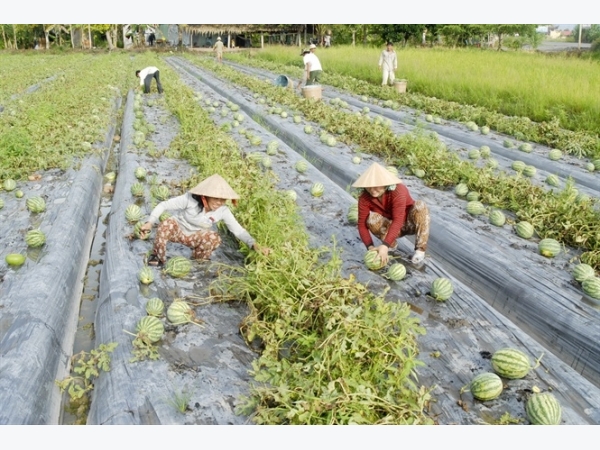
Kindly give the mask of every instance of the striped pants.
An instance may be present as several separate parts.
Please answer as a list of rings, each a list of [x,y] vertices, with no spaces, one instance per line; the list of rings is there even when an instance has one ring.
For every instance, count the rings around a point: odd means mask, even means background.
[[[218,233],[214,231],[200,231],[188,236],[182,232],[175,218],[170,217],[159,224],[153,248],[154,253],[162,263],[166,263],[166,248],[168,242],[180,243],[192,249],[192,259],[201,260],[205,260],[209,259],[213,251],[220,245],[222,241]]]
[[[429,212],[426,204],[420,200],[416,200],[413,206],[409,211],[404,224],[400,232],[399,237],[410,235],[415,235],[415,250],[426,251],[429,236],[430,218]],[[367,220],[367,227],[374,235],[380,239],[384,239],[391,224],[390,220],[375,212],[371,212]],[[394,242],[391,248],[396,248],[398,242]]]

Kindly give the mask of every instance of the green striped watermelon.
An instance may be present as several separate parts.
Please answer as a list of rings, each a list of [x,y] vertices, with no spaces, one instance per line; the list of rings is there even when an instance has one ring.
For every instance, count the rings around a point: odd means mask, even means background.
[[[559,185],[559,179],[557,175],[551,174],[545,179],[545,182],[549,185],[554,187],[558,187]]]
[[[357,224],[358,220],[358,205],[359,204],[355,203],[349,207],[347,214],[347,219],[349,223],[353,224]]]
[[[553,161],[556,161],[561,159],[562,157],[562,151],[558,149],[552,149],[548,154],[549,159]]]
[[[515,226],[516,234],[525,239],[529,239],[533,236],[534,232],[534,228],[533,227],[529,222],[525,221],[521,221]]]
[[[481,154],[479,150],[477,149],[470,149],[468,153],[468,158],[474,160],[476,160],[480,158],[481,156]]]
[[[36,197],[31,197],[26,200],[26,206],[29,211],[33,213],[40,213],[45,211],[46,207],[46,204],[45,199],[39,196],[34,196]]]
[[[467,205],[466,209],[469,214],[474,215],[479,215],[485,213],[485,207],[481,202],[477,201],[469,201]]]
[[[134,224],[132,223],[137,223],[142,217],[142,212],[140,207],[134,204],[131,204],[126,208],[125,213],[125,217],[128,222]]]
[[[593,268],[589,265],[584,263],[581,263],[574,267],[572,274],[575,280],[582,283],[585,279],[590,278],[595,276],[595,272]]]
[[[179,325],[188,323],[195,322],[196,315],[195,312],[187,302],[181,300],[177,300],[172,303],[167,309],[167,319],[175,325]]]
[[[153,186],[151,189],[151,195],[155,198],[160,201],[164,201],[168,199],[170,195],[170,191],[167,185],[159,185],[157,186]]]
[[[532,177],[536,175],[537,170],[534,166],[530,165],[526,165],[522,172],[523,174],[524,175],[528,177]]]
[[[132,196],[137,197],[143,197],[145,189],[143,184],[139,182],[136,182],[132,184],[130,189]]]
[[[500,227],[504,225],[506,221],[506,218],[503,212],[499,210],[494,210],[490,213],[489,218],[490,222],[492,225]]]
[[[312,186],[310,190],[311,195],[315,197],[320,197],[323,195],[324,191],[324,186],[321,182],[317,182],[312,185]]]
[[[600,299],[600,278],[596,277],[589,277],[591,278],[584,279],[582,283],[582,288],[585,293],[589,296],[595,299]]]
[[[386,275],[387,278],[393,281],[399,281],[403,279],[406,275],[406,269],[404,265],[400,263],[393,263],[389,268]]]
[[[525,169],[526,165],[523,161],[517,161],[519,160],[515,161],[514,161],[511,166],[513,170],[514,170],[520,173],[521,172]]]
[[[463,183],[458,183],[460,184],[457,184],[454,190],[455,194],[460,197],[466,196],[469,191],[467,184]]]
[[[561,406],[555,396],[550,393],[544,392],[546,393],[536,393],[532,394],[526,403],[525,407],[527,417],[530,423],[534,425],[558,425],[561,423],[562,411]]]
[[[135,177],[140,180],[145,179],[147,172],[145,168],[141,167],[137,167],[134,172]]]
[[[154,275],[151,268],[147,266],[143,266],[138,273],[138,278],[140,282],[147,285],[153,282],[154,280]]]
[[[499,376],[491,372],[487,372],[478,375],[473,378],[469,386],[469,390],[476,399],[483,401],[487,401],[495,399],[502,393],[503,387],[503,382]]]
[[[425,171],[421,169],[414,169],[413,172],[414,175],[419,178],[423,178],[425,175]]]
[[[155,316],[161,316],[163,312],[164,308],[164,302],[159,298],[150,298],[146,304],[146,308],[145,308],[148,315]]]
[[[480,196],[479,192],[475,191],[469,191],[466,197],[467,201],[471,202],[472,201],[478,201]]]
[[[561,249],[561,244],[556,240],[551,238],[547,238],[541,240],[538,244],[538,249],[540,254],[550,258],[554,257],[560,253]]]
[[[303,173],[307,171],[308,167],[308,163],[304,160],[300,160],[295,164],[295,168],[299,173]]]
[[[3,186],[4,190],[9,191],[13,191],[17,186],[16,181],[12,179],[7,179],[3,182]]]
[[[175,278],[180,278],[184,277],[191,271],[192,265],[190,260],[182,256],[176,256],[169,259],[165,265],[164,272],[171,276]]]
[[[519,379],[525,377],[529,372],[532,367],[528,356],[523,352],[517,349],[511,348],[504,348],[497,351],[492,355],[491,362],[492,367],[495,373],[504,378],[513,379]]]
[[[491,151],[490,147],[486,145],[482,145],[479,150],[480,150],[480,154],[482,158],[489,158],[491,155]]]
[[[28,246],[35,248],[40,247],[44,245],[46,241],[46,237],[44,233],[39,229],[35,229],[28,232],[25,237],[25,240]]]
[[[383,266],[382,262],[376,250],[370,250],[365,253],[364,260],[365,264],[369,270],[378,270],[382,268]]]
[[[139,320],[136,329],[138,338],[148,345],[158,342],[162,337],[164,333],[164,326],[162,322],[156,317],[152,316],[145,316]]]
[[[441,277],[434,280],[431,286],[430,290],[430,294],[435,300],[440,301],[445,301],[450,298],[453,293],[453,286],[451,282],[448,278]]]
[[[527,153],[531,153],[531,152],[533,148],[531,144],[527,143],[523,143],[519,145],[519,150],[520,150]]]

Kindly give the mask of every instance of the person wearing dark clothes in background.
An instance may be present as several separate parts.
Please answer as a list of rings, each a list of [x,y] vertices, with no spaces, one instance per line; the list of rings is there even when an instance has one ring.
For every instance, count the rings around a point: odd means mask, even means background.
[[[160,81],[159,69],[153,66],[150,66],[140,70],[135,71],[137,77],[140,78],[140,86],[144,86],[144,93],[148,94],[150,91],[151,83],[153,78],[156,80],[157,88],[159,94],[162,94],[164,91],[162,85]]]

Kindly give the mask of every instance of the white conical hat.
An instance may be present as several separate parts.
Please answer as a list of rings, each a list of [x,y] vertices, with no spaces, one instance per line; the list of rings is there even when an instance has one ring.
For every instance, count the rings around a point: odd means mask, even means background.
[[[361,188],[371,187],[388,186],[402,183],[402,181],[385,168],[378,163],[374,162],[351,186]]]
[[[224,199],[239,199],[240,197],[220,175],[214,174],[206,179],[190,190],[190,193],[210,197]]]

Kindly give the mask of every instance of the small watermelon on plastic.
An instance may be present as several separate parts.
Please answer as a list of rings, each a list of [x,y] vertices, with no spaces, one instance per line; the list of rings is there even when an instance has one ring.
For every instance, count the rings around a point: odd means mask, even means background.
[[[145,316],[138,321],[136,328],[137,333],[137,337],[147,345],[153,344],[159,341],[162,337],[164,333],[164,326],[162,322],[156,317],[152,316]]]
[[[540,254],[546,257],[552,258],[556,256],[560,253],[561,249],[561,245],[557,240],[550,238],[546,238],[541,240],[538,244],[538,249]]]
[[[504,378],[511,379],[520,379],[525,377],[531,369],[536,368],[531,366],[531,362],[528,356],[520,350],[512,348],[504,348],[496,351],[492,356],[490,362],[495,373]]]
[[[530,165],[526,165],[522,172],[523,174],[524,175],[528,177],[532,177],[536,175],[537,170],[534,166]]]
[[[147,266],[143,266],[138,273],[138,279],[141,283],[146,285],[151,284],[154,280],[154,274],[151,268]]]
[[[480,158],[481,156],[479,149],[470,149],[468,153],[468,158],[474,160],[476,160]]]
[[[312,185],[312,186],[310,190],[311,195],[315,197],[321,197],[324,193],[324,186],[321,182],[317,182]]]
[[[558,187],[559,185],[559,180],[558,176],[554,174],[550,174],[550,175],[546,177],[545,182],[549,185],[554,187]]]
[[[31,230],[27,233],[25,237],[25,241],[29,247],[36,248],[43,246],[46,242],[46,237],[45,233],[38,229],[34,229],[36,230]]]
[[[529,143],[522,143],[521,145],[520,143],[519,150],[520,150],[526,153],[531,153],[531,152],[533,149],[532,145]]]
[[[498,210],[494,210],[489,214],[489,219],[491,224],[498,227],[502,227],[506,222],[506,217],[502,211]]]
[[[417,169],[413,170],[414,175],[418,178],[423,178],[425,175],[425,171],[421,169]]]
[[[130,189],[132,196],[137,197],[143,197],[144,195],[145,188],[143,184],[139,182],[136,182],[132,184]]]
[[[431,286],[430,291],[430,295],[437,301],[446,301],[452,296],[453,292],[453,287],[452,282],[447,278],[441,277],[434,280]]]
[[[45,211],[46,207],[46,204],[45,199],[39,196],[34,196],[36,197],[31,197],[26,200],[26,206],[29,211],[33,213],[40,213]]]
[[[175,278],[181,278],[186,276],[191,271],[192,265],[190,260],[182,256],[175,256],[167,261],[166,266],[165,264],[164,272],[171,276]]]
[[[156,297],[157,298],[150,298],[146,304],[146,308],[145,308],[148,315],[158,317],[162,315],[164,310],[164,303],[161,299]]]
[[[552,149],[548,154],[549,159],[553,161],[556,161],[561,159],[563,155],[562,151],[558,149]]]
[[[460,197],[462,197],[468,194],[469,190],[468,185],[464,183],[461,183],[457,184],[454,190],[455,194]]]
[[[490,147],[486,145],[482,145],[479,150],[480,154],[482,158],[489,158],[491,155],[491,151]]]
[[[304,128],[304,132],[307,134],[312,134],[314,131],[313,127],[309,125],[306,125]]]
[[[308,167],[308,163],[304,160],[299,160],[295,165],[295,169],[300,173],[304,173],[307,171]]]
[[[594,269],[589,264],[581,263],[574,267],[572,274],[575,280],[582,283],[585,279],[595,277],[595,273]]]
[[[170,195],[170,191],[167,185],[159,185],[157,186],[153,186],[151,189],[151,195],[156,199],[159,201],[164,201],[168,199]]]
[[[485,207],[481,202],[477,201],[471,201],[467,203],[467,205],[466,209],[469,214],[474,215],[480,215],[485,213]]]
[[[137,167],[134,172],[135,177],[139,180],[145,179],[147,174],[147,172],[145,168],[141,167]]]
[[[480,196],[479,192],[475,191],[472,191],[468,192],[466,197],[467,201],[478,201]]]
[[[473,378],[469,386],[469,389],[473,397],[481,401],[487,401],[495,399],[500,396],[503,390],[503,382],[499,376],[491,372],[487,372],[478,375]]]
[[[6,254],[5,259],[6,263],[10,266],[17,267],[23,265],[26,260],[26,258],[24,255],[16,253]]]
[[[514,161],[511,166],[514,171],[521,173],[525,169],[526,165],[523,161],[516,160],[518,161]]]
[[[583,280],[582,284],[582,288],[585,294],[595,299],[600,299],[600,278],[596,277],[591,277]]]
[[[516,234],[525,239],[529,239],[533,236],[534,232],[534,228],[529,222],[525,221],[520,221],[515,227]]]
[[[133,224],[136,223],[141,220],[142,216],[142,211],[140,207],[134,204],[131,204],[126,208],[125,213],[125,217],[128,222]]]
[[[404,265],[400,263],[393,263],[389,268],[386,275],[387,278],[393,281],[399,281],[403,279],[406,275],[406,269]]]
[[[349,207],[347,214],[347,219],[350,224],[357,224],[358,222],[358,205],[359,204],[355,203]]]
[[[277,154],[278,146],[279,145],[278,141],[272,141],[267,144],[267,146],[266,153],[269,155],[275,155]]]
[[[381,260],[376,250],[370,250],[365,253],[364,260],[365,264],[369,270],[377,270],[381,269],[384,265]]]
[[[12,179],[6,179],[3,183],[3,188],[8,192],[15,190],[17,186],[16,181]]]
[[[172,303],[167,309],[167,318],[172,324],[176,325],[180,325],[190,323],[198,323],[195,312],[188,303],[182,300],[177,300]]]
[[[482,126],[480,129],[481,134],[485,135],[489,134],[490,130],[491,129],[487,126]]]
[[[530,396],[525,405],[526,414],[530,423],[534,425],[558,425],[561,423],[562,415],[562,409],[560,404],[554,395],[545,391],[544,393],[535,393]]]

